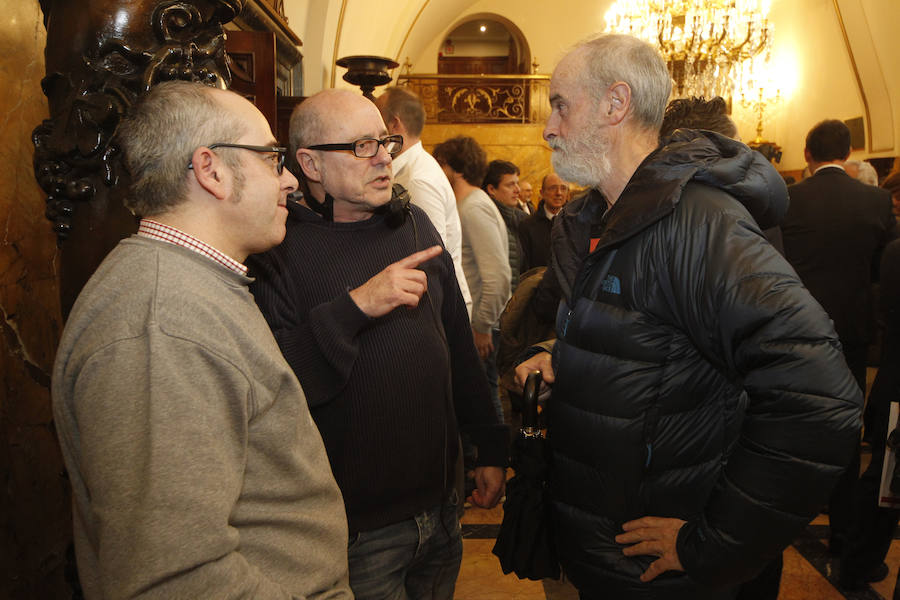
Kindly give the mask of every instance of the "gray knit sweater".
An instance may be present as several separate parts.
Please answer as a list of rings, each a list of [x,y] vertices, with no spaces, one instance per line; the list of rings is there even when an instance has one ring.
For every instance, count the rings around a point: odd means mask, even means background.
[[[480,333],[488,333],[498,325],[500,316],[511,294],[511,273],[509,263],[509,241],[505,224],[495,204],[483,190],[477,189],[458,201],[457,205],[462,227],[462,264],[473,300],[471,320],[472,328]]]
[[[283,598],[352,599],[347,580],[347,527],[340,494],[301,389],[247,289],[249,280],[194,252],[163,242],[132,236],[114,249],[82,291],[67,323],[57,355],[53,378],[54,416],[74,495],[74,531],[80,579],[87,598]]]

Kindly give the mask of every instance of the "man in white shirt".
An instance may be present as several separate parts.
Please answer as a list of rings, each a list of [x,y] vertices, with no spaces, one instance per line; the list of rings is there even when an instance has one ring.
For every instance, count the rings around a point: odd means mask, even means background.
[[[452,258],[457,278],[470,318],[472,314],[472,298],[462,267],[462,237],[460,221],[454,194],[447,177],[433,157],[424,150],[420,138],[425,120],[425,112],[421,100],[412,92],[403,88],[390,87],[375,102],[381,113],[389,133],[402,135],[404,140],[402,151],[393,158],[394,182],[400,184],[409,191],[411,202],[424,210],[434,225]]]

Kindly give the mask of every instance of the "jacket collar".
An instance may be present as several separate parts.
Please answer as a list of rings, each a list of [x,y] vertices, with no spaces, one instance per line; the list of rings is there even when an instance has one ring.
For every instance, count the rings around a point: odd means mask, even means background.
[[[763,229],[779,223],[788,207],[787,185],[771,164],[759,153],[739,142],[712,132],[681,129],[663,141],[638,167],[617,201],[604,216],[604,226],[596,249],[611,247],[637,234],[672,212],[681,199],[684,188],[691,180],[723,190],[743,204]]]

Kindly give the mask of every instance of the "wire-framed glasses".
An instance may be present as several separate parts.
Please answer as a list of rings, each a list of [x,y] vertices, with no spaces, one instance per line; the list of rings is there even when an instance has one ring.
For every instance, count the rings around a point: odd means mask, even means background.
[[[378,152],[379,146],[384,146],[385,150],[393,157],[401,151],[403,146],[403,139],[402,135],[396,134],[379,139],[371,138],[362,138],[352,142],[342,143],[322,144],[309,146],[306,148],[311,150],[334,151],[351,151],[357,158],[370,158],[375,156]]]

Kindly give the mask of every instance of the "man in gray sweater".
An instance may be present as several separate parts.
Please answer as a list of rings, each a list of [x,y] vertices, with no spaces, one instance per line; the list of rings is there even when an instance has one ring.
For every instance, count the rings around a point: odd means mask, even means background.
[[[496,347],[499,342],[499,318],[511,295],[512,276],[509,257],[510,244],[505,223],[496,203],[479,187],[487,170],[486,153],[472,137],[458,136],[435,145],[433,155],[446,174],[456,197],[462,228],[462,256],[463,268],[473,299],[471,326],[475,345],[482,360],[491,390],[492,401],[498,415],[502,418],[503,412],[498,390],[498,376],[496,362]]]
[[[248,101],[233,93],[186,82],[169,82],[157,86],[135,107],[119,131],[134,183],[127,207],[142,218],[138,234],[121,242],[100,266],[77,299],[63,334],[53,373],[54,416],[73,491],[74,532],[79,574],[86,598],[241,598],[351,600],[347,568],[347,526],[341,497],[303,393],[248,290],[245,257],[278,244],[285,235],[286,196],[298,186],[295,178],[283,166],[285,148],[278,148],[266,120]]]

